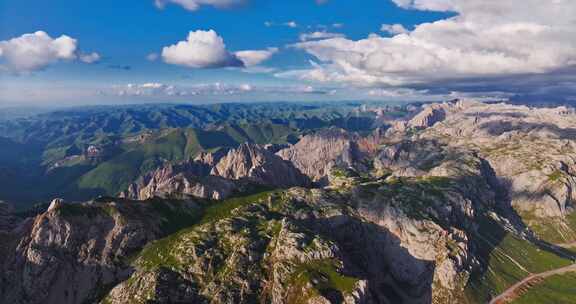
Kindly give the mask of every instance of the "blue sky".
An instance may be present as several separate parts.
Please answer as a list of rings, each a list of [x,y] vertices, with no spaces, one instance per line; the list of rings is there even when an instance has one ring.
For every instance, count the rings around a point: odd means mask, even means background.
[[[507,96],[519,94],[493,85],[494,74],[505,77],[544,75],[548,81],[560,70],[573,67],[573,58],[557,52],[560,47],[574,47],[572,43],[559,46],[543,56],[553,53],[552,64],[533,61],[525,62],[503,62],[498,58],[473,58],[494,47],[479,45],[473,36],[463,36],[464,46],[449,40],[443,20],[455,20],[448,33],[458,36],[454,26],[467,27],[466,22],[477,20],[475,11],[458,5],[462,0],[367,0],[363,1],[333,0],[320,4],[313,0],[276,1],[272,0],[222,0],[237,3],[231,7],[213,7],[210,3],[219,1],[204,0],[197,10],[186,9],[182,3],[190,0],[166,0],[162,8],[153,0],[106,0],[95,2],[64,0],[43,1],[21,0],[0,0],[0,7],[0,50],[5,49],[0,57],[0,105],[72,103],[110,103],[164,101],[195,102],[266,100],[393,99],[443,98],[462,88],[462,93]],[[185,56],[171,60],[162,50],[187,39],[189,32],[214,31],[214,36],[223,40],[226,53],[235,58],[237,51],[277,49],[267,59],[252,66],[198,66],[187,59],[186,49],[177,50],[176,56]],[[64,35],[74,39],[73,52],[65,56],[39,53],[41,63],[23,66],[15,63],[22,57],[5,55],[20,51],[11,40],[42,30],[52,40]],[[447,51],[427,46],[428,42],[443,47],[448,43],[454,43],[455,62],[463,68],[449,67],[450,58],[437,62],[423,61],[421,70],[410,65],[422,58],[441,58]],[[479,60],[502,67],[477,73],[478,68],[466,65]],[[333,35],[303,43],[300,35],[316,32]],[[540,16],[530,17],[529,10],[521,23],[541,24]],[[97,53],[98,61],[82,63],[81,56]],[[444,84],[455,74],[459,84],[453,88]],[[424,24],[438,25],[429,30],[423,26],[418,36],[411,31]],[[396,25],[394,32],[383,31],[383,25]],[[569,11],[574,8],[572,3],[559,1]],[[410,38],[410,43],[403,43],[401,38],[401,34]],[[555,21],[545,20],[552,26],[561,26]],[[500,30],[511,26],[497,19],[502,23]],[[146,57],[154,53],[157,58],[152,61]],[[523,9],[540,10],[529,5]],[[519,1],[503,0],[512,4]],[[353,56],[362,56],[361,62]]]

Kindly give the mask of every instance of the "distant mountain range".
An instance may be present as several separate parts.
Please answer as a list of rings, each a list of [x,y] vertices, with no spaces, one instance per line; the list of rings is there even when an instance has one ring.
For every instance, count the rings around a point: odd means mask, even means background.
[[[114,195],[123,190],[138,177],[166,162],[176,162],[195,157],[200,152],[235,147],[245,142],[261,144],[276,143],[296,143],[299,137],[314,130],[331,127],[339,127],[349,131],[370,132],[376,121],[376,113],[358,111],[358,104],[351,103],[337,104],[266,103],[262,104],[223,104],[200,106],[176,105],[160,105],[85,107],[60,110],[24,117],[20,117],[0,122],[0,140],[6,148],[0,151],[0,183],[6,186],[0,190],[0,198],[22,205],[29,205],[58,196],[74,200],[85,200],[97,195]],[[394,115],[404,115],[403,107],[395,107],[389,112]]]

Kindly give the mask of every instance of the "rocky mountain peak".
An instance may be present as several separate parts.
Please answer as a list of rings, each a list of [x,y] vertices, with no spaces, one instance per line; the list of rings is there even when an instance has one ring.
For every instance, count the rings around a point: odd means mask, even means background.
[[[249,143],[245,143],[234,149],[227,151],[220,151],[213,153],[201,153],[195,159],[176,164],[167,164],[143,176],[136,182],[130,185],[128,189],[120,194],[123,197],[142,200],[156,196],[186,195],[203,198],[218,199],[226,198],[236,190],[243,187],[247,184],[255,184],[273,187],[305,186],[309,184],[309,179],[290,163],[286,161],[259,145]]]
[[[407,127],[410,128],[423,129],[431,127],[437,123],[444,121],[448,114],[458,112],[478,103],[470,100],[457,100],[459,99],[447,102],[430,104],[424,106],[422,111],[415,115],[411,120],[407,122]]]
[[[95,201],[90,203],[63,204],[62,200],[56,199],[52,201],[50,210],[26,221],[13,233],[19,242],[6,242],[10,253],[3,262],[2,286],[0,284],[0,303],[62,303],[66,304],[83,303],[94,303],[101,296],[102,288],[127,278],[131,269],[119,261],[141,248],[147,243],[163,235],[163,222],[176,216],[185,216],[195,208],[192,204],[162,202],[158,201],[136,202],[121,200],[110,202]],[[156,212],[160,208],[165,211],[160,217]]]
[[[246,143],[231,151],[217,163],[210,174],[233,180],[246,180],[264,185],[268,185],[276,187],[285,187],[297,185],[304,185],[308,184],[308,178],[305,176],[291,163],[270,152],[263,147],[255,144]]]
[[[56,210],[64,205],[64,200],[60,198],[56,198],[52,200],[48,208],[48,211],[52,211]]]
[[[338,166],[347,168],[353,166],[355,162],[360,156],[360,152],[354,140],[354,137],[344,130],[337,128],[330,128],[304,137],[296,144],[277,153],[282,158],[293,163],[295,167],[312,179],[313,181],[325,185],[328,181],[328,176],[333,167]]]

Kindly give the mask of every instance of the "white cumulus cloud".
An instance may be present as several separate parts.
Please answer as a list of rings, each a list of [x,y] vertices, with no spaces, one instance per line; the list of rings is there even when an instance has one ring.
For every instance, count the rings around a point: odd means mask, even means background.
[[[211,68],[233,66],[242,66],[243,62],[239,60],[236,56],[228,51],[222,38],[214,30],[204,31],[200,30],[189,32],[188,36],[186,41],[181,41],[176,44],[162,48],[161,56],[166,63],[185,66],[193,68]]]
[[[166,63],[194,68],[211,68],[234,67],[251,67],[259,64],[267,60],[277,52],[278,48],[270,48],[263,50],[246,50],[235,52],[228,51],[223,39],[213,30],[204,31],[199,30],[189,32],[187,40],[181,41],[176,44],[162,48],[161,57]]]
[[[548,73],[576,65],[576,0],[553,0],[549,1],[533,0],[392,0],[400,6],[409,9],[455,12],[455,16],[434,22],[417,25],[414,30],[399,33],[391,37],[372,35],[362,40],[352,40],[341,38],[304,42],[294,45],[317,58],[317,62],[310,69],[291,73],[308,80],[356,83],[362,85],[401,85],[430,83],[434,81],[498,77],[508,75]]]
[[[182,6],[185,10],[194,11],[198,10],[202,6],[211,6],[219,8],[224,8],[231,7],[237,5],[243,4],[246,0],[155,0],[155,5],[159,8],[164,8],[166,4],[174,4]]]
[[[18,37],[7,40],[0,41],[0,67],[1,69],[19,73],[24,72],[30,72],[43,69],[49,65],[61,61],[67,61],[78,60],[85,63],[93,63],[100,60],[100,56],[97,52],[87,53],[79,53],[77,40],[66,35],[62,35],[57,38],[53,38],[43,31],[38,31],[33,33],[24,34]]]
[[[45,32],[41,31],[24,35],[8,40],[0,41],[0,58],[4,63],[8,69],[20,72],[23,71],[32,71],[41,69],[52,63],[62,60],[72,60],[76,58],[77,40],[65,35],[59,37],[54,39]]]

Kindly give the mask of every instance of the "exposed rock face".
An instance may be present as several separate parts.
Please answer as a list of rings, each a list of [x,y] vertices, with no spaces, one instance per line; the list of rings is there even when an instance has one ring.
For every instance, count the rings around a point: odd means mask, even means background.
[[[168,164],[140,178],[137,182],[130,185],[128,189],[120,194],[121,197],[143,200],[156,196],[163,197],[169,197],[173,195],[181,195],[213,199],[222,199],[230,195],[237,187],[235,183],[217,176],[210,176],[205,174],[205,172],[212,169],[205,164],[195,161],[181,163],[176,165]]]
[[[247,184],[256,184],[266,186],[284,188],[294,186],[306,186],[310,183],[308,178],[304,175],[290,163],[270,152],[263,147],[253,144],[242,144],[238,148],[230,150],[227,154],[202,153],[193,160],[174,165],[168,164],[142,177],[121,194],[121,196],[141,200],[157,196],[161,197],[188,196],[220,200],[230,196],[233,192],[242,188]]]
[[[446,111],[443,106],[435,105],[428,106],[411,120],[408,122],[408,126],[415,128],[422,129],[430,127],[439,122],[444,120],[446,116]]]
[[[472,241],[478,233],[476,222],[486,210],[497,210],[497,191],[491,184],[494,177],[484,160],[472,154],[459,154],[459,158],[453,158],[449,151],[442,151],[439,147],[435,147],[437,154],[445,156],[435,160],[425,169],[418,169],[418,175],[393,174],[382,187],[375,191],[375,197],[369,200],[364,198],[370,191],[363,187],[355,192],[360,198],[358,207],[359,212],[366,220],[391,231],[401,242],[401,247],[409,251],[411,257],[434,264],[433,277],[435,288],[433,292],[434,303],[448,303],[457,302],[470,274],[476,269],[477,263]],[[408,278],[421,277],[425,270],[424,265],[410,265],[398,259],[398,264],[391,266]],[[399,165],[392,162],[393,167]]]
[[[97,299],[106,288],[125,278],[130,272],[128,266],[122,266],[121,260],[138,250],[148,242],[162,235],[161,224],[164,219],[154,212],[154,204],[145,202],[139,203],[119,201],[106,203],[102,202],[80,205],[71,205],[58,201],[50,210],[25,223],[18,232],[19,242],[14,243],[14,247],[2,265],[3,271],[0,293],[1,303],[86,303]],[[167,202],[161,202],[161,207],[185,214],[193,205],[173,205]]]
[[[64,200],[59,198],[57,198],[52,200],[48,208],[48,211],[56,210],[64,205]]]
[[[136,299],[136,303],[144,303],[146,299],[167,303],[176,299],[195,299],[199,302],[245,302],[254,297],[274,303],[445,303],[458,302],[463,296],[463,289],[475,263],[470,237],[475,232],[474,218],[486,209],[495,207],[494,194],[483,172],[481,159],[471,156],[456,163],[444,163],[436,166],[434,174],[444,174],[451,177],[428,176],[405,178],[400,182],[382,181],[355,186],[348,192],[340,193],[341,189],[307,189],[296,188],[269,196],[237,210],[230,218],[193,228],[177,238],[150,248],[139,255],[136,262],[137,270],[130,279],[115,287],[105,299],[112,303],[123,303],[128,299]],[[467,168],[467,176],[455,175],[454,168]],[[349,283],[334,285],[335,280]],[[165,270],[165,265],[171,265],[171,271]]]
[[[353,216],[345,215],[342,203],[346,197],[330,197],[322,190],[291,189],[284,197],[275,196],[240,209],[233,217],[187,231],[181,238],[162,245],[163,257],[157,261],[149,259],[150,255],[145,251],[136,260],[137,270],[130,279],[114,288],[105,300],[111,303],[125,303],[129,298],[136,303],[144,303],[148,300],[169,303],[166,299],[193,299],[198,302],[227,303],[249,302],[254,298],[276,303],[387,303],[399,297],[411,303],[429,303],[432,297],[430,286],[434,270],[427,261],[420,262],[410,256],[406,250],[400,248],[398,240],[388,231],[363,222]],[[392,265],[413,269],[415,264],[423,268],[413,274]],[[175,269],[169,272],[162,265],[171,259]],[[327,212],[322,216],[316,216],[320,210]],[[278,214],[282,214],[282,219],[277,219]],[[402,258],[405,264],[397,263]],[[415,273],[420,277],[409,277]]]
[[[389,173],[395,176],[421,176],[425,174],[427,170],[431,169],[442,161],[446,157],[446,153],[439,143],[430,141],[416,141],[404,140],[397,143],[388,145],[382,148],[374,160],[374,165],[375,169],[379,170],[381,174]]]
[[[224,156],[212,170],[211,174],[217,176],[233,180],[245,180],[259,184],[282,188],[286,187],[302,185],[303,186],[309,183],[308,178],[295,168],[293,164],[269,152],[265,149],[257,145],[251,144],[242,144],[237,149],[231,150],[225,157]]]
[[[399,132],[404,132],[408,130],[419,130],[429,128],[435,125],[436,123],[444,121],[448,115],[455,113],[467,108],[472,105],[476,104],[477,102],[469,100],[455,100],[447,102],[423,105],[420,111],[413,111],[415,114],[410,120],[398,120],[393,122],[391,128],[387,131],[387,135],[391,136]]]
[[[576,115],[571,115],[571,110],[564,108],[547,109],[543,108],[532,108],[502,104],[494,104],[470,103],[460,111],[451,111],[442,124],[428,129],[419,136],[423,139],[439,141],[453,147],[465,147],[476,151],[483,157],[490,162],[501,182],[508,190],[512,205],[520,211],[532,212],[541,217],[560,216],[566,215],[572,208],[572,198],[576,196],[574,174],[576,170],[573,154],[576,150]]]
[[[309,177],[315,182],[325,186],[328,182],[328,175],[333,167],[337,166],[346,168],[354,165],[356,161],[360,158],[360,153],[352,137],[344,130],[332,128],[334,129],[323,130],[317,133],[306,136],[293,146],[282,150],[277,153],[280,157],[293,163],[298,169]]]

